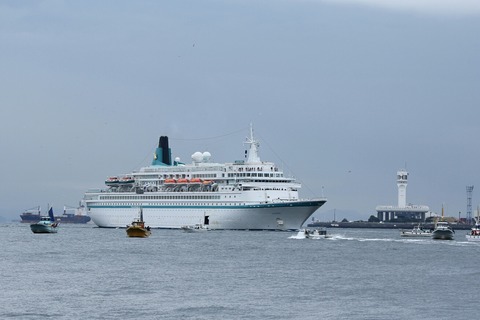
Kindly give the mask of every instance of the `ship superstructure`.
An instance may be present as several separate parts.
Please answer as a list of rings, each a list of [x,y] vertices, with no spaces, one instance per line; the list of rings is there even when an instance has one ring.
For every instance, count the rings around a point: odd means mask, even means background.
[[[261,161],[258,153],[259,143],[254,137],[252,127],[250,127],[250,134],[245,143],[249,146],[244,159],[229,163],[210,162],[211,156],[209,152],[195,152],[192,156],[192,162],[188,164],[182,163],[177,157],[173,162],[167,136],[161,136],[151,165],[120,177],[110,177],[105,182],[107,188],[102,190],[89,190],[84,197],[88,213],[94,223],[101,227],[124,227],[129,224],[142,207],[145,223],[154,228],[179,228],[185,225],[203,224],[212,229],[295,230],[301,227],[311,214],[326,202],[325,198],[306,200],[299,199],[298,191],[302,185],[293,178],[287,176],[272,162]]]

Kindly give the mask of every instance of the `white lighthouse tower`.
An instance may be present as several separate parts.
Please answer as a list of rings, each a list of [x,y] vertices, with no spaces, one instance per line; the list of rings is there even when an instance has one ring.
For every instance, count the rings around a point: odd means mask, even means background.
[[[407,183],[408,173],[406,170],[402,169],[398,171],[397,172],[397,176],[398,196],[398,207],[401,208],[405,208],[407,203],[406,200],[406,193]]]
[[[391,222],[421,222],[425,221],[426,213],[430,211],[428,206],[422,205],[407,204],[406,193],[408,173],[404,168],[397,171],[398,202],[397,206],[391,205],[380,205],[376,207],[377,216],[380,221]]]

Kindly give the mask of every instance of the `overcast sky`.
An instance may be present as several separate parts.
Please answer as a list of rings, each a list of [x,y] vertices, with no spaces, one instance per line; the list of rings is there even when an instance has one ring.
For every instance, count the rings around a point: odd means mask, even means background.
[[[302,182],[301,196],[306,199],[325,195],[329,201],[314,215],[321,219],[331,219],[333,210],[348,218],[368,218],[378,205],[397,205],[396,171],[406,166],[410,174],[406,202],[427,205],[438,213],[445,206],[447,215],[457,216],[466,212],[466,185],[474,185],[473,208],[480,204],[480,36],[480,2],[472,0],[441,1],[437,0],[352,0],[124,1],[0,1],[0,138],[2,177],[0,215],[9,220],[14,219],[25,209],[52,204],[57,214],[66,205],[77,205],[87,189],[102,187],[107,176],[124,174],[149,164],[160,135],[169,135],[173,155],[188,163],[194,151],[209,151],[216,162],[230,162],[243,158],[248,126],[252,122],[260,142],[260,156],[262,160],[275,162]]]

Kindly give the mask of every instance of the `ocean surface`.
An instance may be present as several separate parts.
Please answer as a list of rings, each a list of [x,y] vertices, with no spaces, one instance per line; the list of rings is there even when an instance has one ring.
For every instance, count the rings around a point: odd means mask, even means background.
[[[456,231],[456,239],[452,241],[424,239],[401,239],[398,230],[350,229],[329,229],[332,239],[288,239],[296,233],[249,231],[213,231],[189,234],[178,230],[153,230],[150,238],[127,238],[124,229],[102,229],[89,225],[61,225],[58,234],[33,234],[27,223],[0,224],[1,251],[0,274],[0,319],[272,319],[479,319],[480,243],[470,243],[465,240],[466,231]]]

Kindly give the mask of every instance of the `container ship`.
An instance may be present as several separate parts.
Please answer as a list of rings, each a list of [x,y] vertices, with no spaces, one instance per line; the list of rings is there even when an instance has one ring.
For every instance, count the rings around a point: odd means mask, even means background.
[[[142,211],[145,224],[153,228],[175,229],[187,225],[203,224],[210,229],[237,230],[298,230],[311,215],[326,202],[326,198],[306,199],[299,199],[301,184],[291,177],[286,177],[280,168],[272,162],[261,161],[259,155],[259,142],[254,138],[253,127],[250,125],[250,133],[245,142],[247,146],[244,160],[239,160],[229,163],[216,163],[211,161],[211,154],[207,152],[194,152],[190,164],[182,163],[178,157],[173,160],[167,136],[161,136],[151,164],[138,170],[124,175],[107,177],[104,188],[88,190],[85,194],[83,200],[86,206],[87,212],[97,226],[111,228],[126,227]]]

